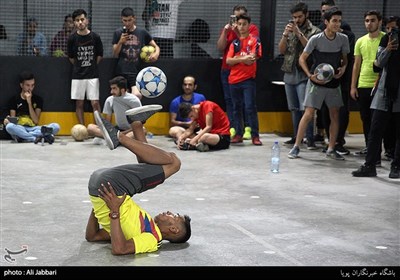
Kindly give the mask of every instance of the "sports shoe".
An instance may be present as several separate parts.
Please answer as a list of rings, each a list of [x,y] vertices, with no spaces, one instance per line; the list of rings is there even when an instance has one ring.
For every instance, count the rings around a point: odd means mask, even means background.
[[[43,136],[49,135],[53,133],[53,128],[45,126],[42,126],[41,128],[41,132]]]
[[[54,137],[53,132],[53,128],[45,126],[42,126],[41,128],[41,132],[44,139],[44,140],[50,144],[54,143],[55,138]]]
[[[199,152],[204,152],[209,151],[209,147],[208,145],[201,142],[199,142],[196,146],[196,150],[201,151]]]
[[[377,160],[379,161],[376,161],[375,166],[378,167],[382,167],[381,162],[381,160]]]
[[[154,114],[162,109],[162,105],[145,105],[143,106],[127,110],[125,114],[129,123],[130,124],[134,122],[135,121],[139,121],[143,123]]]
[[[361,165],[357,170],[352,172],[352,175],[355,177],[374,177],[377,175],[376,171],[376,167],[373,165],[369,166],[363,165]]]
[[[102,145],[104,140],[105,139],[103,139],[99,137],[94,137],[92,143],[94,145]]]
[[[294,138],[293,136],[291,139],[284,142],[283,144],[286,145],[294,145],[296,140],[295,136]]]
[[[23,142],[21,138],[20,138],[16,135],[11,135],[12,141],[12,142],[19,143]]]
[[[235,137],[236,133],[236,132],[235,128],[231,127],[233,128],[230,128],[230,135],[231,139]]]
[[[185,142],[181,145],[180,149],[183,150],[195,150],[196,148],[196,147],[190,144],[188,143],[190,142]]]
[[[298,155],[299,155],[300,150],[298,146],[294,146],[290,151],[288,155],[288,158],[293,159],[295,159],[299,157]]]
[[[254,136],[256,137],[252,137],[252,144],[257,146],[261,146],[262,144],[262,143],[259,138],[259,136]]]
[[[363,148],[362,150],[355,152],[354,151],[354,155],[359,156],[366,156],[367,152],[367,148]]]
[[[245,131],[243,135],[243,139],[245,140],[249,140],[252,139],[251,132],[251,127],[245,127]]]
[[[43,126],[42,125],[41,130],[42,135],[38,137],[34,140],[34,144],[36,144],[42,141],[43,142],[41,143],[46,142],[50,144],[53,144],[55,140],[53,133],[53,128],[45,126]]]
[[[345,158],[334,150],[327,152],[326,153],[326,157],[329,157],[336,160],[345,160]]]
[[[310,150],[314,150],[318,149],[314,141],[312,140],[308,140],[307,143],[307,149]]]
[[[345,146],[337,144],[335,147],[336,152],[341,155],[349,155],[350,153],[350,151],[343,147]]]
[[[391,170],[389,174],[389,178],[394,179],[400,178],[400,167],[398,166],[393,166],[392,165]]]
[[[231,139],[230,143],[233,144],[243,143],[243,140],[242,136],[238,135],[236,135],[232,138],[234,139]]]
[[[325,139],[323,135],[316,134],[315,136],[314,134],[314,142],[317,143],[321,144],[325,144]]]
[[[116,147],[120,145],[120,143],[118,139],[118,135],[119,131],[109,122],[103,118],[101,116],[99,112],[95,110],[94,114],[95,120],[97,125],[98,125],[102,132],[107,145],[111,151],[112,150],[116,148]]]
[[[385,151],[384,155],[384,159],[388,161],[392,161],[394,158],[394,151],[392,150],[388,150],[390,151]]]

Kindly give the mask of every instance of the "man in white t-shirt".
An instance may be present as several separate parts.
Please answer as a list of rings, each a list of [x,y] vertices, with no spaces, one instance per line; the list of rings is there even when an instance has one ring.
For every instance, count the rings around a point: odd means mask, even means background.
[[[128,110],[142,106],[140,99],[135,95],[127,92],[127,80],[121,76],[117,76],[109,81],[111,91],[111,95],[106,99],[103,110],[103,114],[105,114],[105,119],[110,122],[111,122],[113,112],[115,115],[116,128],[125,134],[131,137],[134,136],[130,125],[126,117],[125,112]],[[90,136],[95,136],[93,143],[96,144],[102,144],[103,133],[97,124],[88,124],[88,132]]]
[[[146,5],[142,14],[142,18],[145,22],[146,28],[152,36],[160,48],[160,58],[173,58],[174,55],[173,50],[173,44],[176,34],[178,19],[178,12],[180,4],[185,0],[146,0]]]

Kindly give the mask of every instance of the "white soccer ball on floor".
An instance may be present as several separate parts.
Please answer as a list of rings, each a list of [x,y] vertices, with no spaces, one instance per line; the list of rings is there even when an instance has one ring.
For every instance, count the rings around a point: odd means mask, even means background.
[[[333,67],[330,64],[326,63],[320,63],[315,69],[314,74],[317,74],[317,77],[316,77],[318,80],[326,82],[326,83],[331,81],[332,80],[335,73],[335,71]]]
[[[88,133],[87,129],[84,125],[80,124],[75,124],[71,129],[71,136],[75,139],[73,140],[80,142],[78,141],[83,141],[87,139],[88,137]]]
[[[140,92],[144,97],[150,98],[154,98],[159,96],[165,91],[167,84],[167,78],[162,70],[154,66],[150,66],[143,69],[139,72],[136,78],[136,86]]]

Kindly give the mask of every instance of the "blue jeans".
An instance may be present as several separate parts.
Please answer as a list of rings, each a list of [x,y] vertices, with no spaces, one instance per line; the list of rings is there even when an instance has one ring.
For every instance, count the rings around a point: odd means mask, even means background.
[[[13,137],[17,136],[18,137],[26,141],[30,142],[34,142],[36,138],[42,135],[41,130],[41,126],[35,126],[33,127],[18,125],[12,123],[8,123],[6,127],[6,131]],[[59,132],[60,128],[59,124],[57,123],[52,123],[45,126],[53,128],[53,135],[55,135]]]
[[[221,71],[221,79],[222,87],[224,95],[224,99],[225,103],[227,116],[229,120],[231,128],[232,127],[234,127],[233,108],[232,98],[230,88],[230,86],[228,82],[228,78],[231,70],[223,69]]]
[[[259,136],[259,125],[257,112],[256,99],[256,84],[255,79],[250,79],[234,84],[230,84],[230,90],[232,98],[233,105],[233,109],[234,127],[238,136],[243,136],[243,102],[244,104],[244,111],[247,118],[248,125],[251,127],[251,136],[254,137]]]
[[[285,84],[285,89],[288,106],[288,108],[291,113],[292,120],[293,126],[293,132],[294,138],[297,134],[299,123],[301,119],[304,112],[304,103],[307,80],[299,83],[295,85]],[[313,122],[310,122],[307,128],[306,133],[306,137],[309,141],[313,139]]]

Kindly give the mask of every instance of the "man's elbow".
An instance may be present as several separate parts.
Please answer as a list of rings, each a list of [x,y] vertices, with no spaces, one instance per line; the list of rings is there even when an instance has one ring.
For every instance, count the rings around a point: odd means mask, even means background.
[[[85,238],[88,242],[92,242],[96,241],[94,235],[89,235],[91,234],[86,233]]]
[[[113,246],[111,251],[113,255],[122,255],[133,254],[136,252],[132,252],[130,251],[126,249],[128,248],[125,248],[118,246],[115,247]]]

